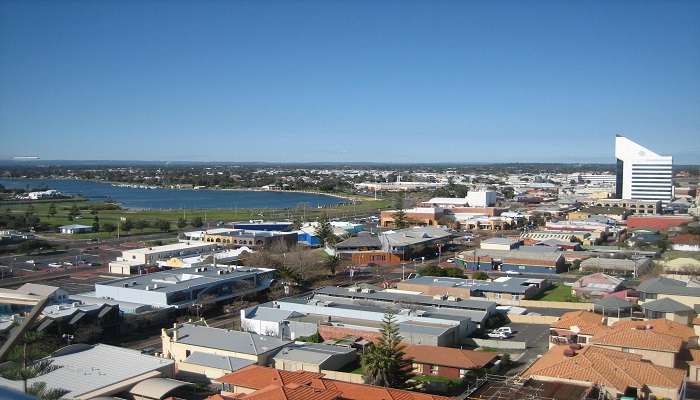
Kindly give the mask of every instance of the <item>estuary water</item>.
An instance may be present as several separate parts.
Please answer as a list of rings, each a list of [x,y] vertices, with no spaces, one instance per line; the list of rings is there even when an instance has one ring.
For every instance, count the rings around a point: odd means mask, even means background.
[[[36,189],[41,188],[54,189],[68,195],[79,195],[91,200],[113,201],[126,208],[141,209],[179,209],[186,208],[190,209],[277,208],[292,208],[300,206],[304,206],[313,208],[348,203],[347,200],[337,197],[310,193],[231,190],[142,188],[118,186],[108,183],[82,180],[44,179],[0,179],[0,184],[7,188]]]

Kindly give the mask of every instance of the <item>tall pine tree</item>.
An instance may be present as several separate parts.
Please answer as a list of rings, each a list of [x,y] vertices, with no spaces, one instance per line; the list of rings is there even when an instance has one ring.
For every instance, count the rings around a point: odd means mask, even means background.
[[[410,381],[414,376],[412,372],[412,364],[411,360],[405,359],[404,346],[401,342],[403,339],[399,333],[399,328],[393,313],[388,312],[384,317],[381,330],[381,335],[377,342],[368,350],[364,354],[361,361],[364,372],[364,377],[367,383],[379,386],[397,388],[408,388],[412,386]]]

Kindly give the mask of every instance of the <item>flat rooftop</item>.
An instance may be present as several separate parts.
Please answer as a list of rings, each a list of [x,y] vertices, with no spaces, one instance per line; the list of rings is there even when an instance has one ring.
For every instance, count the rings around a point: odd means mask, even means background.
[[[211,247],[214,245],[211,243],[193,242],[179,242],[175,243],[166,245],[140,248],[127,250],[125,250],[121,253],[126,254],[151,254],[163,252],[167,252],[178,251],[201,248]]]
[[[175,292],[197,286],[207,285],[226,280],[230,280],[241,279],[258,275],[267,272],[274,271],[274,269],[233,266],[219,266],[208,265],[195,267],[175,269],[117,279],[109,281],[97,283],[96,287],[101,285],[105,286],[122,287],[131,289],[155,291],[158,292]]]
[[[420,276],[412,279],[403,281],[408,284],[413,284],[424,285],[433,287],[456,288],[468,288],[473,291],[496,292],[519,294],[523,294],[529,289],[531,285],[540,285],[545,279],[531,278],[501,277],[492,281],[469,279],[445,277]]]

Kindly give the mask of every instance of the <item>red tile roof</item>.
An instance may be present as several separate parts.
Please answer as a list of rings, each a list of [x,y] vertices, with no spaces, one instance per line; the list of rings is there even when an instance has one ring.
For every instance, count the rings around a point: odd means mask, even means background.
[[[490,352],[467,350],[453,348],[429,346],[425,345],[409,345],[404,348],[405,358],[413,360],[418,363],[435,365],[465,369],[481,368],[487,365],[496,358],[496,354]]]

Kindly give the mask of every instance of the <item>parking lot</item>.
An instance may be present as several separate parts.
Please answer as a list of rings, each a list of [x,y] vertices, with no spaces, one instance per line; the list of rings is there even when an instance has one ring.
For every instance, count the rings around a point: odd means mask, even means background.
[[[539,354],[543,354],[548,350],[549,336],[549,325],[545,324],[533,324],[512,323],[505,325],[513,329],[513,336],[507,340],[525,342],[527,347],[526,351],[512,358],[516,362],[516,366],[510,373],[515,373],[521,371],[531,364],[536,359]]]

